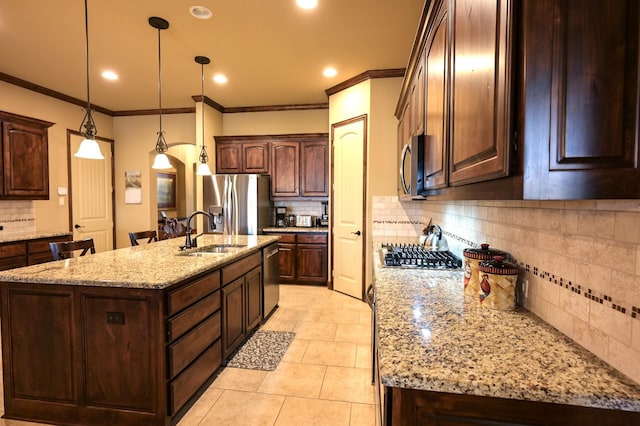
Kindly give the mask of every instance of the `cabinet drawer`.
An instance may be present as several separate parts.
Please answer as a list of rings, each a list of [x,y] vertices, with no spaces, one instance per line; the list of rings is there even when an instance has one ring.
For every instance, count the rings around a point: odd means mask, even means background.
[[[23,241],[23,243],[17,243],[2,245],[0,247],[0,259],[5,258],[19,256],[25,256],[27,252],[26,251],[26,245]]]
[[[171,341],[179,337],[201,321],[216,311],[220,309],[220,292],[218,291],[210,295],[185,310],[181,313],[167,321],[167,340]]]
[[[66,241],[70,241],[70,237],[64,236],[59,237],[55,237],[43,239],[33,240],[27,242],[27,250],[29,254],[40,253],[45,253],[50,252],[49,242],[53,242]]]
[[[278,239],[278,243],[295,243],[296,241],[296,234],[280,234],[281,237],[279,241]]]
[[[221,364],[222,360],[221,349],[221,342],[219,339],[215,344],[210,347],[187,369],[179,376],[169,384],[170,416],[175,413],[184,405],[218,368]]]
[[[219,270],[213,273],[173,291],[168,294],[168,314],[171,315],[183,309],[216,290],[220,288],[220,275]]]
[[[33,265],[48,262],[53,261],[53,256],[50,251],[49,252],[45,252],[30,254],[28,256],[28,265]]]
[[[15,268],[27,266],[27,260],[25,256],[20,256],[18,257],[0,258],[0,270],[7,270]]]
[[[254,268],[262,264],[262,252],[256,252],[226,267],[222,268],[222,278],[223,286],[233,281],[237,278],[245,274],[250,271]]]
[[[169,347],[169,373],[170,377],[174,377],[190,363],[196,358],[221,335],[221,318],[220,311],[208,318],[190,332],[171,345]]]
[[[327,235],[325,234],[310,234],[312,235],[304,234],[298,234],[298,238],[297,239],[298,243],[305,244],[305,243],[310,244],[326,244],[327,242]]]

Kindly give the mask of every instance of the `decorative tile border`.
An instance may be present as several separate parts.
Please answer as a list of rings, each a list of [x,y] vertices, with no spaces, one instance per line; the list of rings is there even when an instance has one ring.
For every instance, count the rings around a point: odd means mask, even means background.
[[[533,266],[523,261],[519,261],[514,259],[524,271],[540,278],[551,284],[556,285],[573,292],[579,295],[583,295],[592,302],[601,304],[632,318],[640,321],[640,307],[633,306],[615,301],[608,295],[572,282],[556,275],[548,271],[542,270],[536,266]],[[448,237],[453,238],[470,246],[476,247],[480,247],[480,244],[472,242],[456,235],[443,231]]]
[[[0,219],[0,222],[5,223],[12,223],[27,222],[31,222],[35,221],[35,218],[18,218],[16,219]]]

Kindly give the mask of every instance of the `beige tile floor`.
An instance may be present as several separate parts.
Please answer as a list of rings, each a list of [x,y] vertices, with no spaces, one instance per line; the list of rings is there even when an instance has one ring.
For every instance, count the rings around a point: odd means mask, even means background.
[[[276,370],[272,372],[234,368],[225,368],[210,386],[179,422],[178,426],[265,425],[285,426],[289,425],[302,426],[375,425],[374,388],[371,384],[371,312],[367,304],[345,295],[316,286],[282,285],[278,309],[261,328],[272,330],[292,331],[297,334]],[[22,426],[37,424],[0,419],[0,426]]]

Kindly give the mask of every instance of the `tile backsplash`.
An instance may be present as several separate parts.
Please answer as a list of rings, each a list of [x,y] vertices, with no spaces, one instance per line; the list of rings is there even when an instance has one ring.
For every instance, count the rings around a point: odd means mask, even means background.
[[[430,218],[444,229],[451,251],[461,257],[463,248],[488,243],[491,247],[509,252],[522,269],[519,278],[520,304],[640,384],[640,253],[640,200],[532,201],[423,201],[399,201],[397,197],[373,197],[373,241],[416,240]]]
[[[3,227],[3,231],[0,231],[0,235],[8,235],[27,232],[35,232],[35,209],[33,201],[27,200],[8,200],[6,201],[0,201],[0,223]]]

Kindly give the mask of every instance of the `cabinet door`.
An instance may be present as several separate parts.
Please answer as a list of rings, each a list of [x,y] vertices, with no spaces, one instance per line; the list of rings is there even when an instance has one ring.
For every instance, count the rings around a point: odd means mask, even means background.
[[[279,263],[280,279],[283,281],[292,281],[295,279],[296,257],[296,243],[278,243],[278,249]]]
[[[640,102],[638,69],[640,60],[638,51],[640,8],[637,0],[619,0],[603,2],[570,2],[558,0],[536,0],[523,2],[524,53],[526,52],[524,76],[524,145],[526,161],[524,197],[532,199],[559,199],[640,198],[640,160],[639,115]]]
[[[2,145],[3,151],[3,193],[8,198],[49,199],[48,149],[47,129],[18,123],[3,122],[3,141]]]
[[[242,159],[241,152],[242,146],[241,144],[227,143],[218,143],[216,146],[216,173],[242,173]]]
[[[242,276],[223,288],[221,292],[222,298],[222,311],[223,315],[222,328],[223,359],[227,357],[244,339],[245,335],[244,308],[244,304],[245,278]]]
[[[246,321],[245,325],[247,334],[257,326],[262,321],[262,291],[263,287],[261,267],[257,267],[245,276],[246,308]]]
[[[409,89],[409,102],[411,106],[411,135],[419,135],[423,133],[424,129],[425,95],[424,57],[422,56],[418,59]]]
[[[448,107],[447,103],[448,65],[448,15],[445,2],[443,2],[440,9],[437,13],[432,32],[427,40],[425,50],[426,104],[425,121],[424,185],[425,189],[434,189],[443,187],[447,185]]]
[[[459,0],[451,3],[452,33],[452,100],[450,110],[451,127],[450,142],[450,185],[457,185],[493,179],[509,175],[510,135],[510,89],[509,78],[511,74],[510,35],[513,6],[511,0]]]
[[[328,176],[329,172],[328,161],[328,140],[323,141],[309,142],[303,142],[301,145],[301,195],[304,197],[328,197]]]
[[[299,182],[300,170],[300,163],[299,158],[300,144],[297,142],[272,142],[271,147],[271,175],[272,197],[298,197],[300,194]]]
[[[327,245],[298,244],[297,249],[297,278],[299,281],[323,283],[327,281],[327,267],[328,263],[327,258]]]
[[[269,146],[267,142],[257,142],[255,143],[243,143],[242,148],[243,164],[242,173],[269,173]]]

